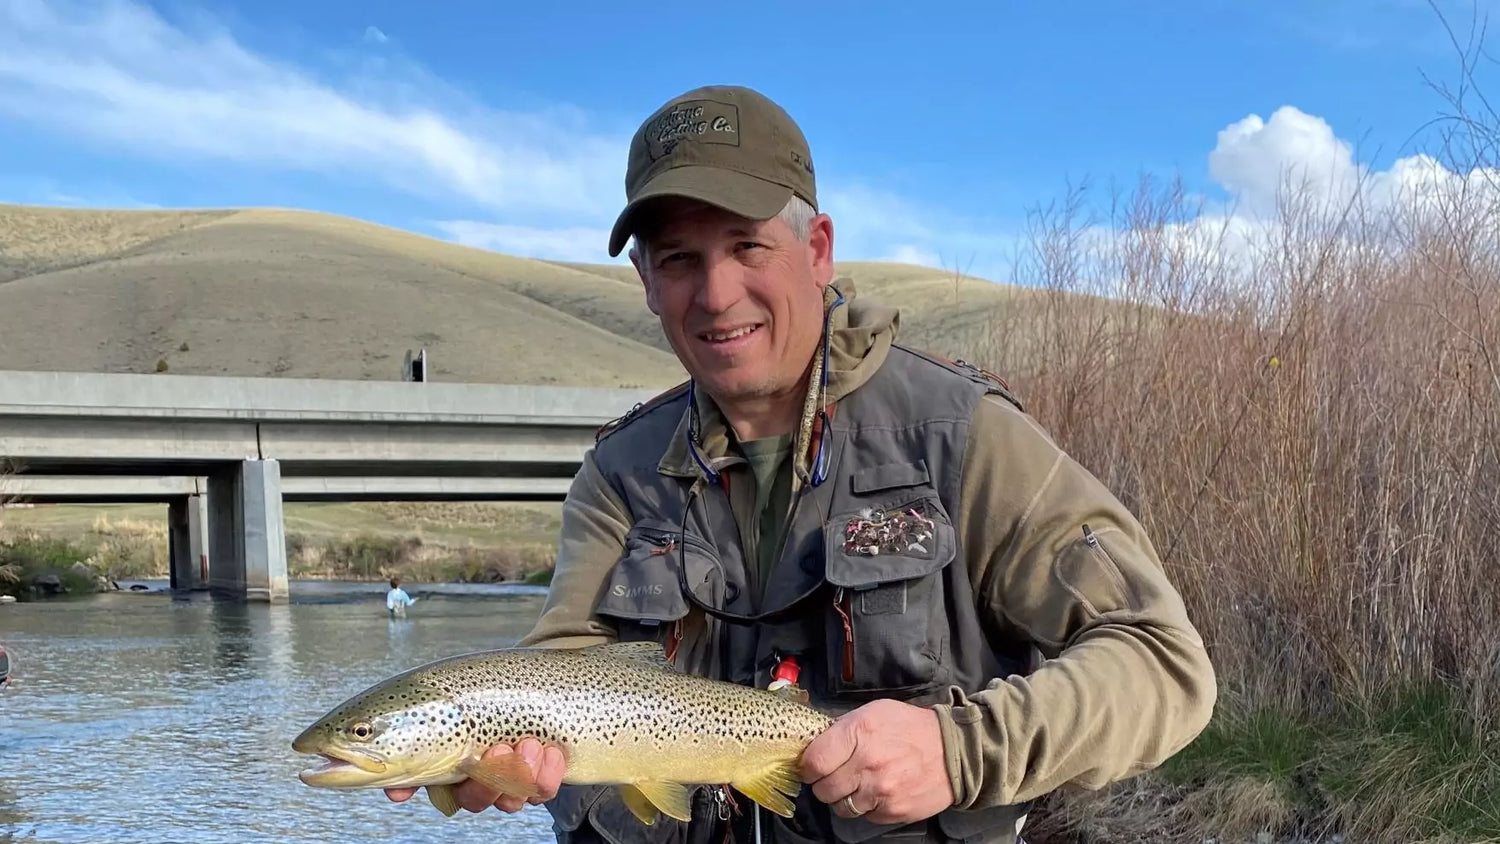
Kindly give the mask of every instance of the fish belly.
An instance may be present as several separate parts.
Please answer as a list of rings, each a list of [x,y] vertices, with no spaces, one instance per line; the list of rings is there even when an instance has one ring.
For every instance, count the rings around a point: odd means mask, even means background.
[[[739,781],[777,764],[796,759],[801,749],[800,743],[745,742],[731,738],[706,735],[686,736],[668,739],[638,734],[620,734],[612,743],[584,742],[569,748],[565,781],[576,784],[615,784],[659,781],[689,784],[715,784]]]

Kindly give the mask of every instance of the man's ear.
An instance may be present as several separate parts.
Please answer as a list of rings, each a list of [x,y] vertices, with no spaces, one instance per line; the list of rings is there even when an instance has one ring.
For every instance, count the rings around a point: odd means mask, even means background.
[[[807,247],[814,278],[820,289],[830,284],[834,276],[834,232],[832,218],[827,213],[820,213],[811,220]]]
[[[630,247],[628,255],[643,285],[645,292],[648,309],[654,314],[659,316],[659,307],[655,289],[650,279],[649,269],[643,265],[643,259],[637,244]]]

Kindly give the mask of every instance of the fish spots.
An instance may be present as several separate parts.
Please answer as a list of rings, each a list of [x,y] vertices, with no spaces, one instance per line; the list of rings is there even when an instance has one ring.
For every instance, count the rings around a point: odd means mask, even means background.
[[[513,649],[456,656],[413,669],[377,685],[340,706],[325,722],[345,726],[362,720],[378,727],[367,746],[406,775],[439,779],[454,772],[463,759],[501,743],[514,743],[528,737],[562,746],[569,757],[569,776],[610,779],[628,769],[666,771],[673,775],[726,776],[743,765],[760,766],[797,750],[832,722],[825,714],[775,694],[679,672],[645,658],[589,649]],[[703,782],[730,781],[712,777]]]

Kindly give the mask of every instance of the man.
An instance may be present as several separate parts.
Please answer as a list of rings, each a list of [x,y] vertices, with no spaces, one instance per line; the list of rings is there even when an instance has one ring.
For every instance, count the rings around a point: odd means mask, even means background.
[[[401,588],[399,578],[393,577],[389,580],[389,589],[386,598],[388,614],[392,617],[404,617],[406,613],[406,608],[415,603],[415,599],[410,596],[405,590]]]
[[[1065,784],[1097,787],[1157,766],[1205,726],[1217,694],[1204,647],[1138,522],[1095,478],[1061,452],[994,377],[898,346],[896,311],[855,299],[852,283],[833,280],[833,222],[818,209],[812,156],[800,129],[776,104],[744,87],[707,87],[676,97],[647,119],[632,141],[626,177],[627,201],[610,237],[611,256],[629,240],[648,303],[692,379],[603,430],[571,487],[564,509],[557,568],[541,618],[522,644],[570,648],[618,639],[657,639],[680,669],[762,687],[793,683],[842,718],[803,753],[803,790],[789,822],[718,786],[695,790],[691,828],[663,816],[649,829],[636,822],[612,788],[560,786],[564,756],[531,740],[490,753],[520,752],[531,764],[560,841],[724,841],[726,822],[742,842],[758,824],[766,841],[1016,841],[1030,801]],[[459,791],[466,808],[518,811],[523,802],[467,782]]]

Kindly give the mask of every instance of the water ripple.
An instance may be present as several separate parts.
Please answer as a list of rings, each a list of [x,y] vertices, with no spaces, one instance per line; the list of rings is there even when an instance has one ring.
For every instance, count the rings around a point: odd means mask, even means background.
[[[441,656],[510,644],[529,628],[540,608],[541,593],[527,591],[486,598],[482,589],[427,597],[407,620],[387,620],[379,590],[318,583],[286,606],[238,605],[199,599],[176,599],[165,593],[103,595],[88,599],[0,606],[0,641],[15,657],[15,683],[0,693],[0,842],[327,842],[551,842],[551,818],[537,806],[511,817],[495,812],[444,818],[421,797],[394,805],[377,791],[335,792],[308,788],[295,775],[306,763],[288,747],[296,733],[343,698],[392,673]]]

